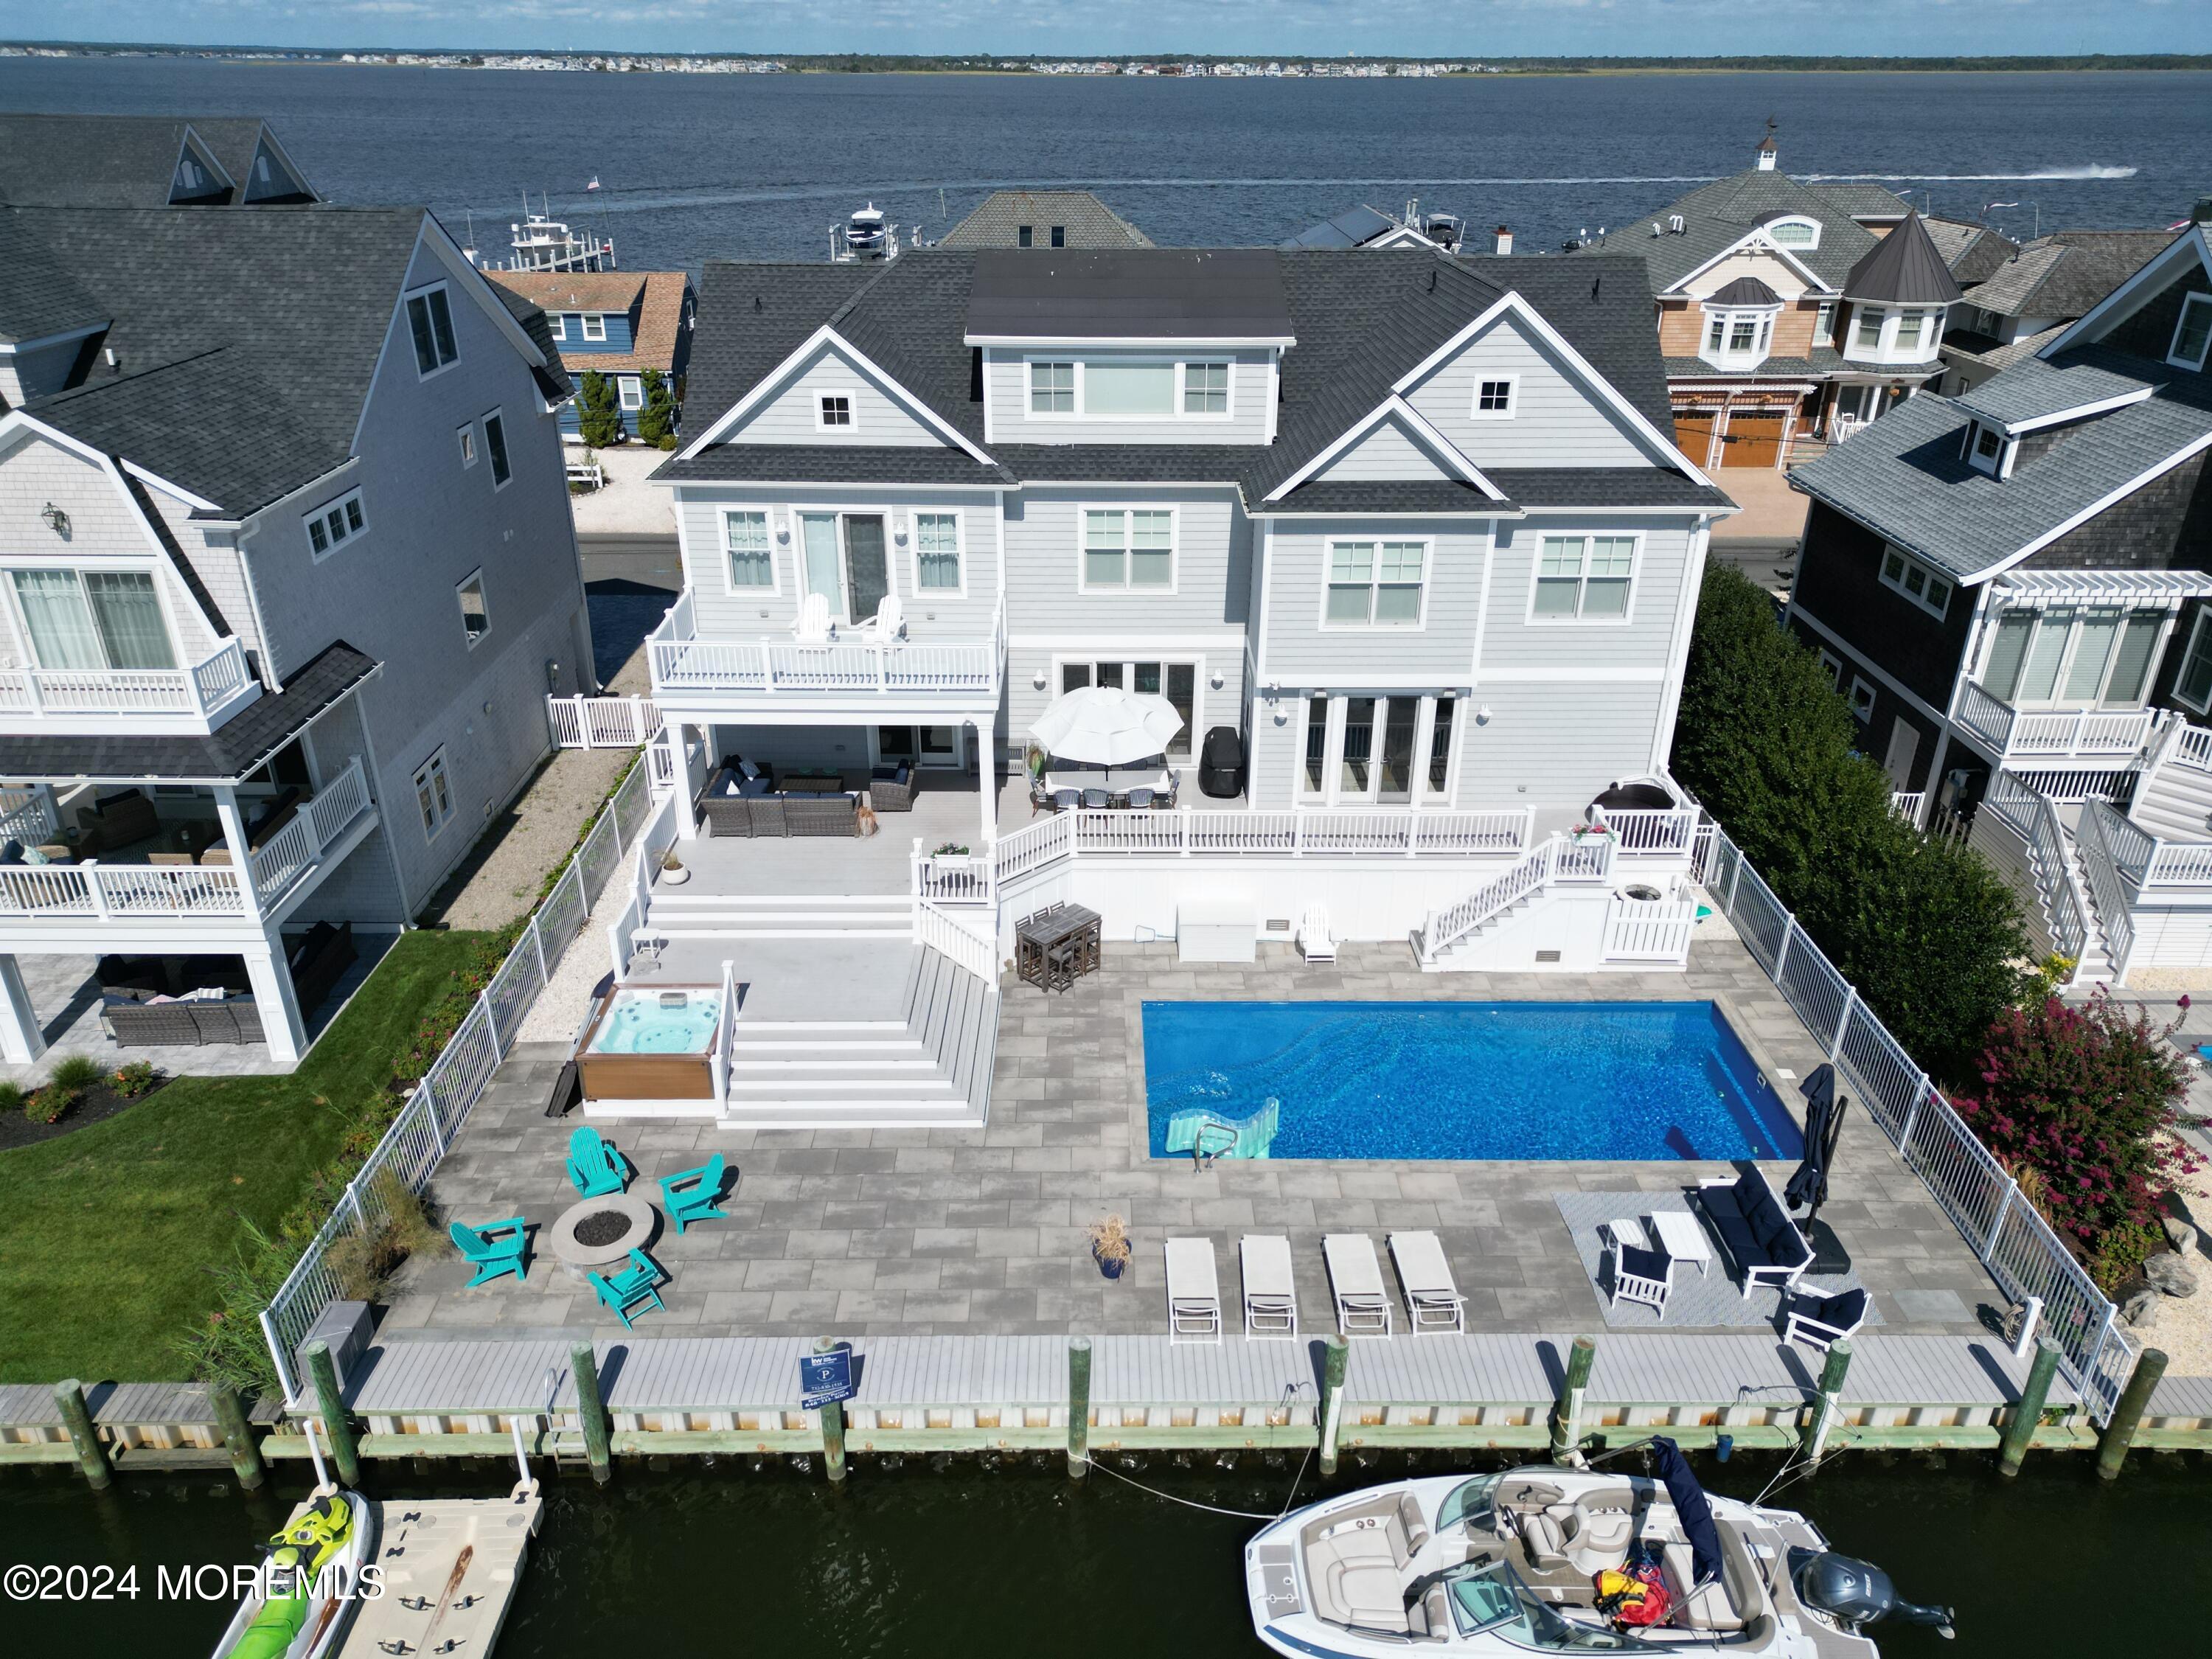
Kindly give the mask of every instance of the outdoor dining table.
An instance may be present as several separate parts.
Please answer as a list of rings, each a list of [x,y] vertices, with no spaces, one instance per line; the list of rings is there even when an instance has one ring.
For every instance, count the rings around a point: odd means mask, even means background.
[[[1098,913],[1081,905],[1067,904],[1024,920],[1017,928],[1017,976],[1043,989],[1067,990],[1074,979],[1099,967],[1103,919]]]

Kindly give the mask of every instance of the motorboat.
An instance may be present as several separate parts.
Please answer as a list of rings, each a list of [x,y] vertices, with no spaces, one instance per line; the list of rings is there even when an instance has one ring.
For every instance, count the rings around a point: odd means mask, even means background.
[[[327,1490],[300,1508],[269,1542],[254,1578],[214,1650],[215,1659],[325,1659],[339,1651],[365,1599],[373,1595],[380,1520],[379,1508],[356,1492]]]
[[[1538,1651],[1715,1651],[1781,1659],[1877,1659],[1878,1649],[1863,1628],[1883,1620],[1932,1625],[1950,1635],[1950,1610],[1901,1601],[1881,1570],[1832,1551],[1814,1523],[1797,1513],[1705,1494],[1672,1440],[1652,1440],[1656,1476],[1536,1465],[1489,1474],[1413,1479],[1330,1498],[1287,1514],[1254,1536],[1244,1557],[1255,1632],[1267,1647],[1291,1659],[1358,1659],[1431,1648],[1441,1653],[1504,1656]]]
[[[1459,247],[1464,237],[1464,222],[1460,216],[1448,212],[1436,211],[1422,216],[1419,227],[1424,234],[1441,249],[1449,252]]]
[[[852,213],[845,228],[844,246],[850,256],[856,258],[880,258],[886,254],[889,233],[884,214],[871,204]]]

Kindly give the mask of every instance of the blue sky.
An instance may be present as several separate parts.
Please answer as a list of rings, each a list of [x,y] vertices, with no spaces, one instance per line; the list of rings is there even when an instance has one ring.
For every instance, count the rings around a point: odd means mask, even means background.
[[[2195,0],[1185,0],[1166,8],[1132,0],[0,0],[0,37],[339,46],[582,47],[603,50],[1060,53],[1155,52],[1482,56],[1783,52],[1913,54],[2212,51],[2212,7]]]

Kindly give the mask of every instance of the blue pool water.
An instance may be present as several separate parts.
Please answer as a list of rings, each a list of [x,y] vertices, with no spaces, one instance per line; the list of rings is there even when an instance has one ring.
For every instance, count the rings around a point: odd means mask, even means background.
[[[698,988],[678,994],[684,999],[679,1006],[663,1006],[659,992],[623,989],[617,991],[614,1005],[592,1036],[591,1051],[604,1054],[655,1054],[704,1053],[709,1046],[717,1024],[719,992]]]
[[[1169,1125],[1177,1114],[1202,1109],[1237,1121],[1277,1104],[1278,1125],[1268,1155],[1273,1158],[1590,1160],[1789,1159],[1802,1155],[1802,1131],[1724,1018],[1711,1001],[1646,1003],[1249,1003],[1145,1002],[1143,1017],[1152,1153],[1167,1156]]]

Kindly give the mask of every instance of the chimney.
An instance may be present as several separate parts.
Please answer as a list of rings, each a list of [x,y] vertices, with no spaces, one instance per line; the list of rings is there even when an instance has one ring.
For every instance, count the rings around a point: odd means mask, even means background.
[[[1501,224],[1493,232],[1492,252],[1494,255],[1510,255],[1513,249],[1513,234],[1510,228]]]
[[[1777,149],[1773,139],[1771,135],[1761,141],[1757,152],[1757,169],[1762,171],[1771,171],[1775,169],[1777,160]]]

